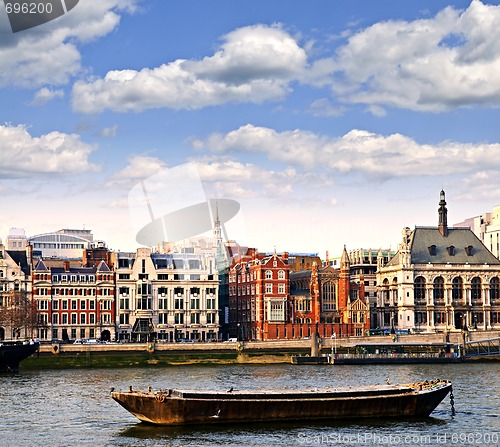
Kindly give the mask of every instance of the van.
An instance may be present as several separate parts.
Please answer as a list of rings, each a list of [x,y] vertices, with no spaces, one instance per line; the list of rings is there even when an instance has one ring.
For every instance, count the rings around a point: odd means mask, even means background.
[[[237,342],[237,338],[228,338],[228,342]]]

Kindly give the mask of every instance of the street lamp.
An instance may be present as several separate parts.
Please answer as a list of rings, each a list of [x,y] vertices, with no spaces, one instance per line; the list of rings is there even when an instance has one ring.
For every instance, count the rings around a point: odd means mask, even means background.
[[[333,354],[335,358],[336,357],[337,349],[336,334],[337,333],[333,332],[331,337],[332,339],[332,356]]]

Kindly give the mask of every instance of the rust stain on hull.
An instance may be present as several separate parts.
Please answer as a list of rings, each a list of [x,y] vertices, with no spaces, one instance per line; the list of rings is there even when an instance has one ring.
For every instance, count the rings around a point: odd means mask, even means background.
[[[277,421],[390,417],[421,417],[428,416],[446,396],[451,389],[451,383],[447,381],[424,382],[429,386],[417,384],[346,390],[298,392],[237,392],[225,394],[221,392],[189,392],[170,390],[166,392],[146,393],[135,391],[111,393],[111,397],[140,420],[148,423],[166,425],[209,424],[240,422]]]

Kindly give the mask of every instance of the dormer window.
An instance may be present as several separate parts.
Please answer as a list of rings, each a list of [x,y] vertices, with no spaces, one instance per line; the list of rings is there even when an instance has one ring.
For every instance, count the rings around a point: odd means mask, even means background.
[[[454,256],[455,254],[455,248],[452,244],[451,246],[447,247],[448,254],[451,256]]]
[[[470,246],[465,247],[465,249],[467,256],[473,256],[473,246],[469,245]]]
[[[432,245],[428,247],[429,252],[431,256],[435,256],[436,254],[436,245]]]

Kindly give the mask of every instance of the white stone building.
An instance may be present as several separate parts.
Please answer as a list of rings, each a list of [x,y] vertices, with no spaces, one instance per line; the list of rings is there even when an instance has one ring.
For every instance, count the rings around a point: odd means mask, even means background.
[[[437,227],[415,227],[414,231],[406,227],[403,231],[403,239],[395,256],[386,264],[380,258],[377,273],[377,310],[385,328],[424,331],[448,331],[466,329],[500,329],[500,262],[473,232],[470,228],[448,228],[445,195],[442,190],[439,205],[439,223]]]
[[[113,253],[113,260],[116,276],[117,306],[117,335],[120,340],[151,341],[156,339],[170,342],[182,340],[207,341],[219,338],[218,274],[214,255],[206,255],[187,253],[152,253],[150,248],[139,248],[136,253]]]

